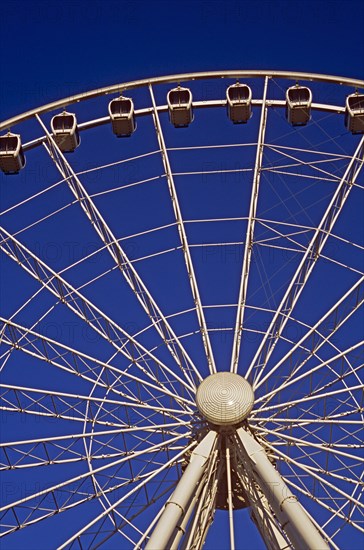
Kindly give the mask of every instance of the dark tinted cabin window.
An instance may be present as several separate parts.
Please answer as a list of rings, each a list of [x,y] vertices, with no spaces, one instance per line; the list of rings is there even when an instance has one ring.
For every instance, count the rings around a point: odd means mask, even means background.
[[[190,99],[190,92],[187,90],[178,90],[171,92],[169,98],[172,105],[187,105]]]
[[[6,136],[0,140],[0,151],[5,152],[13,152],[17,149],[18,145],[18,137]]]
[[[357,111],[364,110],[364,95],[355,95],[357,96],[353,96],[349,97],[348,101],[350,109],[354,110],[352,111]]]
[[[230,88],[228,91],[229,99],[234,102],[235,101],[246,101],[249,97],[249,91],[247,87],[233,87],[235,88]]]
[[[129,114],[131,110],[132,107],[131,102],[128,98],[124,100],[116,100],[111,103],[111,110],[112,114],[118,115],[125,114]]]
[[[307,103],[310,99],[310,92],[308,88],[294,88],[289,90],[289,98],[291,102],[296,103]]]

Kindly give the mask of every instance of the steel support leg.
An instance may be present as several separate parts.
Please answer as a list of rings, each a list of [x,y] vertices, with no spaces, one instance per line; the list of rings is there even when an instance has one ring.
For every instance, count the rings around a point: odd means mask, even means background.
[[[249,461],[248,467],[251,467],[256,481],[265,495],[282,528],[285,532],[296,550],[330,550],[328,545],[310,519],[302,506],[298,501],[297,497],[293,495],[278,472],[269,460],[263,447],[248,433],[244,429],[240,428],[236,431],[244,449],[242,460]]]
[[[292,545],[287,536],[283,531],[274,513],[271,508],[265,495],[255,480],[253,469],[253,463],[249,464],[239,459],[239,453],[234,453],[235,458],[239,460],[235,463],[236,471],[249,503],[251,517],[257,527],[268,550],[285,550],[292,549]]]
[[[174,492],[167,503],[163,512],[146,546],[146,550],[165,550],[176,528],[185,514],[196,487],[202,476],[206,468],[209,457],[213,449],[217,436],[216,432],[210,431],[199,444],[192,453],[190,461],[177,486]]]

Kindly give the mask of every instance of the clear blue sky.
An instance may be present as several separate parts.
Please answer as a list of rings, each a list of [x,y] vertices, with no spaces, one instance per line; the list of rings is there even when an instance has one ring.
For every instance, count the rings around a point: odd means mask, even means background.
[[[364,78],[364,2],[360,0],[285,0],[224,0],[169,1],[65,0],[9,0],[3,3],[0,24],[0,120],[63,97],[102,86],[152,76],[195,71],[227,69],[269,69],[314,72],[360,78]],[[261,543],[249,523],[243,533],[252,550],[262,549]],[[9,539],[1,548],[18,550]],[[221,544],[227,534],[221,533]]]
[[[1,63],[0,119],[71,93],[104,85],[151,76],[191,71],[229,69],[286,69],[360,77],[364,76],[364,3],[360,0],[303,0],[272,1],[260,0],[146,1],[120,2],[116,0],[98,1],[57,1],[10,0],[2,3],[2,16],[0,25]]]

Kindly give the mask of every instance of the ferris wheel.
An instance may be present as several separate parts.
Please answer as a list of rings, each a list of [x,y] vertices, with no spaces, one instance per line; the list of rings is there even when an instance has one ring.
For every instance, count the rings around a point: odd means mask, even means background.
[[[58,100],[0,123],[0,264],[1,466],[2,502],[0,511],[3,548],[82,548],[172,550],[253,548],[284,549],[360,549],[364,541],[363,256],[364,81],[315,74],[265,71],[229,71],[173,75],[119,84]]]

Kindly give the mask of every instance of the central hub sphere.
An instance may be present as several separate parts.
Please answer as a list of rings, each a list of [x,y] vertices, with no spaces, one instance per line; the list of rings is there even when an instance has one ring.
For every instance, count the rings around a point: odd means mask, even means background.
[[[252,409],[254,404],[254,393],[252,388],[248,381],[240,375],[229,372],[221,372],[209,376],[203,380],[197,390],[196,397],[196,403],[199,411],[207,421],[215,425],[224,426],[231,426],[239,424],[248,416]]]

